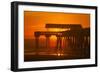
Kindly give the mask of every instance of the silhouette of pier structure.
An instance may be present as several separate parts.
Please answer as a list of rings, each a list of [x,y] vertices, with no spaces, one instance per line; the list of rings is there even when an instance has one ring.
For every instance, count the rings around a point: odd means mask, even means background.
[[[59,50],[60,51],[69,49],[74,50],[78,50],[76,49],[83,51],[87,51],[85,50],[90,48],[90,28],[81,28],[83,27],[79,24],[46,24],[45,28],[48,28],[46,29],[51,28],[57,28],[66,29],[70,29],[68,30],[56,32],[54,31],[36,31],[34,32],[35,40],[35,46],[37,51],[39,48],[39,38],[42,34],[43,35],[46,37],[46,48],[49,49],[50,48],[50,44],[49,46],[50,42],[50,37],[53,35],[55,35],[57,38],[56,42],[57,40],[56,46],[57,50]],[[65,46],[63,48],[62,45],[62,41],[63,43],[64,41]],[[62,37],[63,38],[63,42],[62,39]]]

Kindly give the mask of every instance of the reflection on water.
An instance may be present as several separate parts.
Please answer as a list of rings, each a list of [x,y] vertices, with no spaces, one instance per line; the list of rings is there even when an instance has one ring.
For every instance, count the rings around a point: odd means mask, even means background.
[[[24,60],[27,61],[36,61],[49,60],[58,60],[71,59],[81,59],[90,58],[90,53],[89,49],[84,49],[86,50],[80,49],[82,50],[77,49],[75,50],[65,49],[61,50],[55,49],[54,48],[50,50],[51,49],[48,49],[44,48],[46,49],[42,48],[38,50],[32,50],[34,49],[30,50],[32,49],[23,51],[25,52],[24,55]]]

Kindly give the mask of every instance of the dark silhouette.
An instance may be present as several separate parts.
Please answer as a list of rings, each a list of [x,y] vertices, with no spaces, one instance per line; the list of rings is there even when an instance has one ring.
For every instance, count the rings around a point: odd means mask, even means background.
[[[34,49],[35,54],[33,55],[29,55],[25,54],[25,61],[29,61],[42,60],[57,60],[61,59],[59,60],[64,59],[81,59],[90,58],[90,28],[81,28],[83,27],[79,24],[62,24],[64,25],[60,24],[46,24],[46,28],[65,28],[63,29],[67,28],[66,29],[70,28],[70,30],[62,31],[58,32],[42,31],[43,32],[39,31],[34,32],[35,40],[35,51]],[[40,50],[41,47],[39,45],[39,38],[41,35],[45,35],[46,39],[46,45],[44,49],[41,50],[47,49],[48,50],[52,49],[50,47],[50,42],[49,44],[50,38],[53,34],[54,35],[57,37],[56,47],[54,48],[57,48],[53,50],[52,54],[56,53],[55,54],[57,55],[49,55],[49,51],[46,51],[44,52],[48,54],[45,54],[41,53]],[[63,47],[62,43],[63,42],[64,42],[63,44],[65,44]],[[61,39],[64,38],[63,40]]]

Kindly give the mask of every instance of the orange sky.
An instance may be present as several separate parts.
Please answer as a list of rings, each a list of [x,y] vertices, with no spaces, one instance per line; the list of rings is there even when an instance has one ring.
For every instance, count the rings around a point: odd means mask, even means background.
[[[47,31],[47,28],[46,30],[45,25],[49,23],[54,24],[81,24],[83,28],[90,27],[90,15],[88,14],[82,14],[70,13],[66,13],[52,12],[39,12],[25,11],[24,14],[24,38],[27,39],[33,39],[34,37],[34,31]]]

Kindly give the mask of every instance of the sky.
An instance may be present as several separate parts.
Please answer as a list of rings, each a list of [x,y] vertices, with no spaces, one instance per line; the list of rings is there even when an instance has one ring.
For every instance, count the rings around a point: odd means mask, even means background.
[[[47,28],[45,28],[45,25],[50,23],[51,24],[63,24],[61,25],[66,24],[82,24],[80,25],[84,28],[90,27],[90,15],[88,14],[74,13],[68,13],[54,12],[38,12],[34,11],[36,12],[32,11],[24,11],[24,38],[27,39],[34,39],[35,37],[34,36],[34,32],[37,31],[47,31]],[[59,30],[55,29],[50,28],[49,31],[57,31]],[[61,30],[63,29],[58,29]]]

